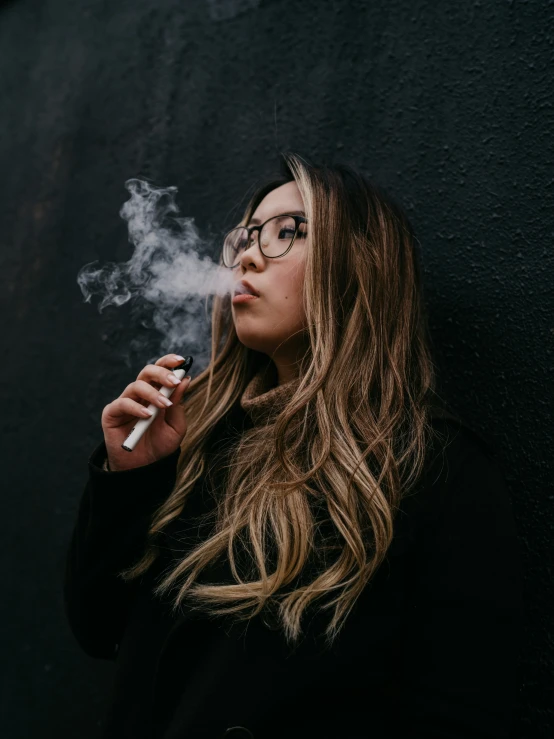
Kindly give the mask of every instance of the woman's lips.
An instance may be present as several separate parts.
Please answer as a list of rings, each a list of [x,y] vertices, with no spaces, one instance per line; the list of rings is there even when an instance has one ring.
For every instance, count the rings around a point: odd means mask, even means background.
[[[258,296],[250,295],[252,294],[242,293],[244,294],[239,294],[235,295],[232,299],[232,304],[247,302],[258,299]]]

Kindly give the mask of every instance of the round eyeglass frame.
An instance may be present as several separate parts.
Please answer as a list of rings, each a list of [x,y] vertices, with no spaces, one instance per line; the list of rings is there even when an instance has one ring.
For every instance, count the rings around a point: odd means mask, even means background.
[[[272,217],[261,224],[252,226],[239,226],[231,230],[225,234],[224,243],[230,234],[240,229],[246,229],[248,233],[247,241],[250,242],[252,232],[258,230],[258,236],[257,243],[263,256],[267,258],[278,258],[288,254],[294,243],[301,223],[308,223],[308,219],[303,216],[294,214],[282,213]],[[295,223],[295,231],[292,239],[289,245],[285,251],[278,255],[270,256],[265,254],[261,246],[261,241],[260,237],[261,231],[269,221],[286,216],[294,219]],[[224,250],[222,250],[222,262],[226,268],[233,269],[240,264],[240,258],[234,265],[230,266],[226,265],[223,259]],[[249,246],[245,248],[250,248]]]

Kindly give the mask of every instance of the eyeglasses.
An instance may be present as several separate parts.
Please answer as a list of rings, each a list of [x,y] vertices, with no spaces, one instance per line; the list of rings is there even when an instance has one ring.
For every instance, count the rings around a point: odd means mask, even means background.
[[[235,228],[227,233],[224,240],[222,255],[223,264],[231,269],[238,265],[243,252],[249,247],[252,231],[258,231],[258,245],[263,255],[268,258],[275,258],[283,256],[291,249],[297,237],[304,240],[307,236],[307,219],[302,216],[286,214],[280,214],[269,219],[262,224],[248,227],[244,226]]]

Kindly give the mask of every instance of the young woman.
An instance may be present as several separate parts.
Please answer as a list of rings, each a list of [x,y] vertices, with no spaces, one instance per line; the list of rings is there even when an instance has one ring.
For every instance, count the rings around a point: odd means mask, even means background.
[[[121,739],[247,739],[376,739],[384,737],[459,739],[508,737],[516,689],[521,607],[521,563],[508,492],[494,448],[441,406],[436,389],[415,239],[405,214],[392,199],[350,166],[317,166],[294,154],[281,158],[283,175],[255,192],[240,223],[225,238],[221,261],[255,298],[214,298],[211,362],[194,380],[183,379],[166,409],[158,388],[171,385],[171,371],[183,359],[171,354],[146,367],[102,413],[103,440],[91,455],[88,478],[68,554],[64,591],[68,620],[78,643],[89,656],[116,661],[115,684],[103,736]],[[162,409],[131,455],[120,446],[150,401]]]

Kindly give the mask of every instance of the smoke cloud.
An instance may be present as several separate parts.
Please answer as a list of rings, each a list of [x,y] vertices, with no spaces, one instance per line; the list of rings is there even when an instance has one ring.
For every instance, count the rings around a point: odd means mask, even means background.
[[[100,314],[108,306],[118,307],[132,302],[135,319],[139,315],[141,325],[149,330],[147,336],[131,336],[127,350],[120,348],[130,366],[130,352],[137,353],[137,358],[152,350],[154,340],[158,347],[152,356],[145,358],[144,364],[153,363],[165,353],[194,354],[196,371],[209,362],[209,328],[207,304],[210,297],[216,295],[224,296],[232,291],[235,279],[232,271],[214,263],[205,253],[213,249],[213,245],[201,237],[192,217],[177,217],[179,209],[175,201],[177,187],[157,188],[143,180],[135,178],[126,181],[125,186],[132,196],[122,206],[119,214],[128,224],[129,241],[135,246],[129,261],[122,263],[108,263],[100,267],[97,260],[82,267],[77,276],[77,281],[86,302],[90,302],[93,295],[101,297],[98,307]],[[151,329],[160,332],[155,339]]]

